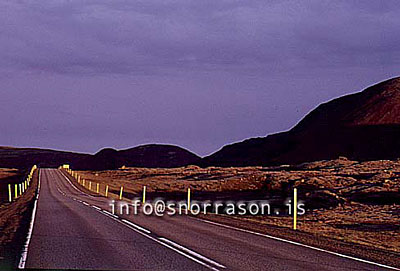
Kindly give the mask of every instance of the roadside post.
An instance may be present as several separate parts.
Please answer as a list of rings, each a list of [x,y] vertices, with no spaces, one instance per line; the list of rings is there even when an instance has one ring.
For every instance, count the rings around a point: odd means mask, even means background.
[[[12,202],[12,197],[11,184],[8,184],[8,190],[9,202]]]
[[[293,228],[295,231],[297,228],[297,188],[294,188],[294,213]]]
[[[122,198],[123,190],[123,186],[121,186],[120,191],[119,199],[121,200]]]
[[[108,187],[109,189],[108,185],[106,185],[105,192],[105,197],[108,197]]]
[[[188,210],[191,210],[190,199],[191,201],[191,190],[192,189],[188,188],[187,195],[187,200]]]
[[[99,193],[99,183],[97,183],[96,191],[98,195]]]
[[[146,186],[143,186],[143,190],[142,203],[145,204],[146,200]]]
[[[17,199],[18,197],[18,186],[19,185],[15,184],[15,196],[14,194],[15,197],[13,198]]]

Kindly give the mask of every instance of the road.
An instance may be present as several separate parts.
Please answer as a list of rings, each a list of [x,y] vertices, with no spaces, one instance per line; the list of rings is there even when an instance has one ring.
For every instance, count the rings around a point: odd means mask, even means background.
[[[28,269],[52,269],[107,270],[304,270],[386,270],[381,267],[290,243],[239,230],[188,216],[136,216],[132,214],[123,218],[110,214],[110,200],[103,197],[87,195],[80,190],[57,169],[40,169],[40,190],[34,222],[26,259],[21,265]]]

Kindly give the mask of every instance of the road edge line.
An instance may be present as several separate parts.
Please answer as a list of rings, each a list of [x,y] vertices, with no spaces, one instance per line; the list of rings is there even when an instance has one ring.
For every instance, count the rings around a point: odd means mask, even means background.
[[[20,259],[18,266],[18,269],[25,269],[26,261],[30,242],[32,235],[33,228],[36,215],[37,205],[40,190],[41,170],[42,169],[39,169],[38,178],[38,183],[37,192],[34,203],[34,207],[32,213],[29,230],[28,229],[28,233],[24,247],[23,247]]]
[[[231,229],[256,235],[279,241],[307,248],[337,256],[365,263],[381,267],[394,270],[400,271],[400,268],[390,266],[383,264],[378,263],[355,257],[339,253],[308,245],[294,241],[289,240],[282,238],[273,236],[266,234],[260,233],[253,231],[228,225],[223,224],[216,222],[198,218],[194,217],[190,218],[194,219],[207,223],[214,225]]]

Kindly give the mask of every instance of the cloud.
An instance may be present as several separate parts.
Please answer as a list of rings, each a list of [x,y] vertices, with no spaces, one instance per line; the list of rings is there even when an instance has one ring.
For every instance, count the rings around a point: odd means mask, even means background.
[[[166,142],[185,146],[201,154],[207,154],[227,143],[288,129],[319,103],[344,94],[355,91],[388,77],[398,75],[399,67],[400,21],[398,0],[372,1],[345,0],[339,1],[313,0],[306,1],[262,0],[125,0],[102,1],[94,0],[71,1],[53,0],[11,0],[0,2],[0,131],[0,144],[59,148],[94,152],[104,146],[124,147],[151,142]]]
[[[396,34],[400,24],[398,17],[399,7],[398,2],[386,1],[310,1],[304,2],[292,1],[78,1],[9,1],[0,3],[0,56],[2,60],[0,71],[17,70],[55,73],[82,74],[113,73],[154,74],[184,70],[202,70],[223,69],[237,72],[241,70],[254,70],[264,72],[302,68],[314,68],[348,65],[398,64],[400,36]]]

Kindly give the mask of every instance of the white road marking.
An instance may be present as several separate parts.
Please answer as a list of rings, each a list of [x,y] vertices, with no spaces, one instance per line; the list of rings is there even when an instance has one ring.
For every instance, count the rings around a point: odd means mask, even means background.
[[[31,221],[30,224],[26,241],[24,246],[22,252],[18,267],[20,269],[25,269],[26,262],[28,251],[29,246],[32,235],[33,228],[36,214],[38,198],[39,198],[40,186],[40,182],[41,172],[39,168],[38,179],[38,183],[37,194],[35,199],[34,204]]]
[[[122,221],[136,228],[145,232],[149,234],[152,232],[144,228],[129,221],[124,219],[122,219]]]
[[[85,193],[77,188],[64,174],[62,171],[59,171],[63,176],[70,184],[75,190],[84,195],[90,197],[95,198],[95,197]]]
[[[90,206],[98,210],[100,210],[102,209],[94,205]]]
[[[126,220],[123,222],[119,220],[117,216],[107,211],[101,209],[96,206],[91,206],[100,211],[98,212],[106,215],[125,226],[150,239],[188,258],[210,269],[215,271],[219,271],[218,269],[203,262],[168,244],[150,236],[142,232],[143,230],[147,233],[152,233],[147,230],[141,227]],[[33,212],[29,230],[27,238],[21,257],[18,268],[21,269],[25,269],[26,259],[27,259],[28,249],[31,238],[36,214],[37,206],[37,202],[39,197],[40,185],[40,180],[41,174],[39,169],[38,192],[34,204]],[[90,206],[87,202],[82,201],[83,204]],[[208,262],[215,262],[208,259]],[[174,243],[175,246],[179,246],[178,244]],[[68,179],[64,176],[68,181]],[[193,254],[194,252],[190,253]]]
[[[100,212],[121,224],[142,235],[166,247],[200,264],[214,271],[218,271],[220,270],[191,256],[177,249],[172,246],[153,237],[127,224],[116,218],[110,216],[107,214],[114,215],[104,210],[101,211],[103,212]]]
[[[227,225],[221,224],[216,222],[205,220],[198,218],[190,217],[190,218],[214,225],[231,229],[248,233],[256,235],[265,237],[271,239],[280,241],[288,243],[295,245],[304,247],[318,251],[328,253],[337,256],[369,264],[389,269],[396,270],[400,271],[400,269],[398,268],[382,264],[366,260],[338,253],[323,249],[300,243],[298,242],[292,241],[277,237],[252,231]]]
[[[161,240],[170,244],[178,248],[183,251],[192,255],[203,260],[204,261],[209,262],[209,263],[221,268],[225,268],[227,267],[223,265],[208,258],[198,253],[180,245],[168,239],[162,237],[158,239]]]
[[[66,194],[62,192],[58,187],[57,189],[59,192],[60,193],[64,196],[66,196]]]
[[[102,210],[102,212],[106,214],[115,218],[118,218],[118,216],[109,212],[105,210]]]

